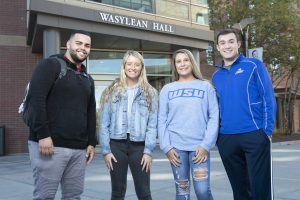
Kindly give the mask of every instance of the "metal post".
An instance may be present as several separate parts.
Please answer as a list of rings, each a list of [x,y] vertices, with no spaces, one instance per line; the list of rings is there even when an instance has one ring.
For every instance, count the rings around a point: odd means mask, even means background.
[[[0,156],[6,155],[5,154],[5,126],[0,126]]]
[[[245,43],[246,53],[246,57],[250,56],[247,54],[249,54],[248,51],[248,44],[249,30],[249,26],[248,24],[247,29],[245,35]]]
[[[245,35],[245,46],[246,56],[248,56],[248,41],[249,29],[249,25],[255,23],[255,20],[252,18],[245,18],[240,21],[240,22],[233,25],[232,28],[239,29],[240,29],[242,34],[243,34],[243,30],[246,26],[247,28]]]

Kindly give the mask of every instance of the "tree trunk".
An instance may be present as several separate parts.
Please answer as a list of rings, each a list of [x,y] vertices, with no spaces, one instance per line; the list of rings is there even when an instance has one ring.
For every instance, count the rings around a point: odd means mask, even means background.
[[[284,110],[284,133],[287,135],[289,135],[290,130],[289,129],[290,125],[289,127],[290,113],[290,108],[288,100],[289,95],[290,96],[288,93],[288,83],[291,78],[291,74],[292,76],[291,72],[286,80],[285,91],[283,102],[284,106],[283,104]],[[291,90],[289,90],[289,92],[290,94]]]

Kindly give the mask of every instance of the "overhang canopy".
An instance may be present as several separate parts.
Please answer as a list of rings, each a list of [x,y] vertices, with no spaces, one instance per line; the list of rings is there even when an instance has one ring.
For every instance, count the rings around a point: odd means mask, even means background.
[[[72,30],[80,29],[91,32],[93,40],[92,42],[93,48],[100,49],[134,49],[172,51],[179,47],[186,47],[202,49],[207,49],[209,42],[213,41],[214,37],[213,31],[203,29],[185,27],[161,21],[157,21],[153,20],[153,14],[148,14],[150,18],[143,14],[143,18],[137,18],[132,16],[120,15],[101,10],[101,5],[97,5],[97,10],[68,4],[63,1],[31,0],[29,7],[29,22],[27,44],[31,46],[34,53],[41,53],[43,48],[43,33],[45,29],[52,28],[60,30],[61,38],[61,46],[65,46],[68,36]],[[158,23],[162,29],[156,30],[147,28],[140,26],[136,23],[131,25],[137,25],[134,28],[128,24],[115,23],[112,19],[117,19],[117,17],[130,19],[135,22],[142,20],[150,24]],[[101,17],[101,12],[111,16],[111,20],[104,21]]]

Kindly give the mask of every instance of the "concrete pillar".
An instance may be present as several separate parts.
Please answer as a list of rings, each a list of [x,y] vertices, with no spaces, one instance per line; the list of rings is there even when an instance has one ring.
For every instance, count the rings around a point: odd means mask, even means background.
[[[48,58],[50,56],[54,54],[56,54],[60,53],[60,33],[57,29],[49,28],[47,29],[45,29],[43,33],[43,56],[44,58]]]
[[[199,49],[190,49],[190,50],[194,57],[196,61],[196,62],[200,68],[200,54]]]

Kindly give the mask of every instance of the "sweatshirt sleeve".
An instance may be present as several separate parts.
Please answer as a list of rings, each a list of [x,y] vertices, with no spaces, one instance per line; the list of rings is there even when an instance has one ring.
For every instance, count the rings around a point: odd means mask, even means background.
[[[37,138],[38,140],[46,138],[52,136],[49,127],[49,122],[47,116],[46,109],[46,105],[47,97],[50,91],[60,72],[60,64],[55,59],[48,58],[43,60],[39,62],[33,73],[32,78],[30,82],[30,100],[31,108],[34,114],[32,120],[31,130],[37,134]]]
[[[147,126],[145,144],[144,153],[150,155],[151,155],[156,145],[157,129],[157,123],[158,105],[158,98],[157,91],[154,89],[152,96],[151,110],[150,111]]]
[[[210,85],[209,83],[207,92],[208,110],[208,119],[204,137],[203,142],[199,145],[208,151],[209,152],[215,145],[217,139],[219,128],[219,109],[218,102],[215,90],[211,84]]]
[[[168,106],[168,92],[166,88],[167,87],[163,87],[160,93],[159,98],[158,118],[158,134],[160,143],[160,147],[165,154],[171,149],[172,149],[172,146],[171,146],[169,133],[167,129],[167,127],[168,121],[167,123],[168,115],[168,111],[169,113]]]
[[[89,80],[91,83],[91,93],[88,106],[87,128],[88,136],[88,145],[91,145],[95,147],[97,143],[96,134],[96,107],[95,94],[95,90],[94,81],[91,76],[89,76]]]
[[[257,68],[256,72],[257,76],[257,83],[258,89],[263,101],[263,115],[264,131],[267,135],[271,135],[273,130],[274,125],[276,116],[276,101],[274,93],[273,85],[266,67],[263,63],[259,62],[256,62]]]

